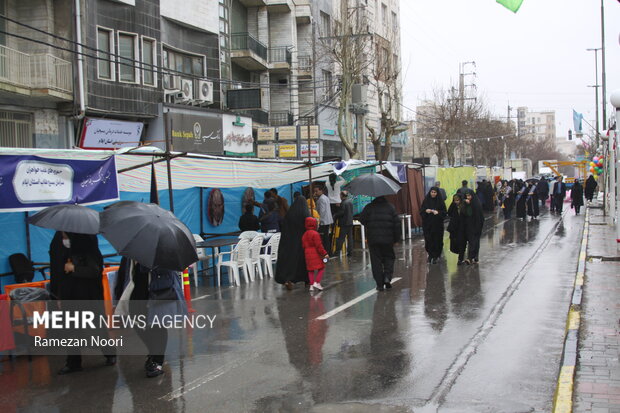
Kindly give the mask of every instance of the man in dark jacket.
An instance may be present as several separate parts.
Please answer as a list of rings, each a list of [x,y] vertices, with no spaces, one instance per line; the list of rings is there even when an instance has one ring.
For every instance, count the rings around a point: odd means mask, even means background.
[[[536,191],[538,196],[538,198],[541,202],[543,208],[544,208],[549,194],[549,185],[546,179],[545,178],[541,178],[538,183],[536,187]]]
[[[353,202],[349,199],[347,190],[340,193],[341,202],[339,211],[334,215],[334,219],[338,220],[340,228],[340,232],[337,240],[335,256],[339,255],[340,251],[346,237],[348,239],[347,250],[347,256],[351,256],[353,248]]]
[[[394,269],[395,255],[393,247],[394,243],[399,241],[400,233],[400,225],[398,216],[394,207],[389,203],[385,197],[381,196],[376,198],[364,208],[360,216],[360,221],[366,228],[372,271],[377,287],[377,291],[382,291],[386,288],[391,288],[391,281]]]
[[[556,177],[556,181],[553,186],[552,194],[555,210],[558,214],[562,213],[563,204],[566,193],[566,185],[562,181],[563,177],[561,175]]]

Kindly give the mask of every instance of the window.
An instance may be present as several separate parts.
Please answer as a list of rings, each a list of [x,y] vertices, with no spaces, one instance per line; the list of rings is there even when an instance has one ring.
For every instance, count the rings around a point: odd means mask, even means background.
[[[97,44],[98,50],[97,54],[101,59],[97,61],[98,77],[99,79],[112,80],[116,79],[113,67],[114,54],[113,31],[105,28],[97,28]]]
[[[204,56],[196,55],[192,55],[174,50],[168,49],[164,49],[163,54],[163,62],[165,68],[190,75],[201,77],[204,76]]]
[[[6,0],[0,0],[0,15],[6,17]],[[6,20],[1,18],[0,19],[0,30],[2,31],[6,31]],[[6,36],[4,33],[0,33],[0,45],[6,45]]]
[[[137,44],[137,37],[135,34],[118,32],[118,37],[119,72],[119,82],[137,83],[139,81],[138,76],[138,66],[135,61],[137,54],[136,50]]]
[[[398,31],[398,18],[395,12],[392,12],[392,28],[395,33]]]
[[[330,71],[322,70],[322,75],[324,87],[324,98],[327,99],[331,98],[333,94],[334,90],[333,85],[332,74]]]
[[[388,26],[388,12],[387,7],[386,5],[382,3],[381,8],[381,13],[382,23],[385,28],[389,27]]]
[[[143,70],[143,84],[150,86],[156,86],[156,76],[155,78],[156,68],[155,66],[156,62],[156,40],[142,37],[142,62],[144,63]]]
[[[320,14],[320,25],[321,35],[324,37],[331,36],[331,25],[330,16],[327,14],[321,11]]]
[[[33,128],[34,124],[32,115],[24,113],[0,111],[0,147],[8,147],[29,148],[33,148]]]

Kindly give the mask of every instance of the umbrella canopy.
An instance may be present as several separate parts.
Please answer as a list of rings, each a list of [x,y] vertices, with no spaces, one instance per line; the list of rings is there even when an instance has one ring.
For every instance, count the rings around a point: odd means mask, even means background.
[[[37,226],[67,232],[86,234],[96,234],[99,232],[100,218],[98,212],[90,208],[81,205],[71,204],[60,204],[47,207],[29,218],[27,222]]]
[[[402,188],[398,184],[386,177],[380,174],[365,174],[357,177],[347,184],[344,188],[354,195],[366,195],[376,197],[387,195],[394,195]]]
[[[120,205],[113,204],[100,214],[100,232],[122,256],[126,256],[149,268],[161,267],[166,269],[182,271],[190,265],[198,260],[194,238],[188,227],[170,212],[154,204],[121,201]]]

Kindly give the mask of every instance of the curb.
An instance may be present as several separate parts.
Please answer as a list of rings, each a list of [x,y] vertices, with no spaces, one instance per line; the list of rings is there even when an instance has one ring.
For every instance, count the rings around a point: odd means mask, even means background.
[[[568,313],[560,371],[558,377],[552,412],[555,413],[571,413],[573,405],[574,383],[576,365],[577,359],[579,331],[581,320],[581,308],[583,289],[585,270],[587,244],[589,229],[589,208],[586,208],[585,219],[574,287],[571,302]]]

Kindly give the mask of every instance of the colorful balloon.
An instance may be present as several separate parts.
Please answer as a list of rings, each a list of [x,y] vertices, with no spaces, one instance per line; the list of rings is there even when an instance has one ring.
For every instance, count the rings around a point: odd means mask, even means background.
[[[598,162],[599,158],[600,157],[596,156],[592,158],[594,159],[593,160],[595,163]]]

